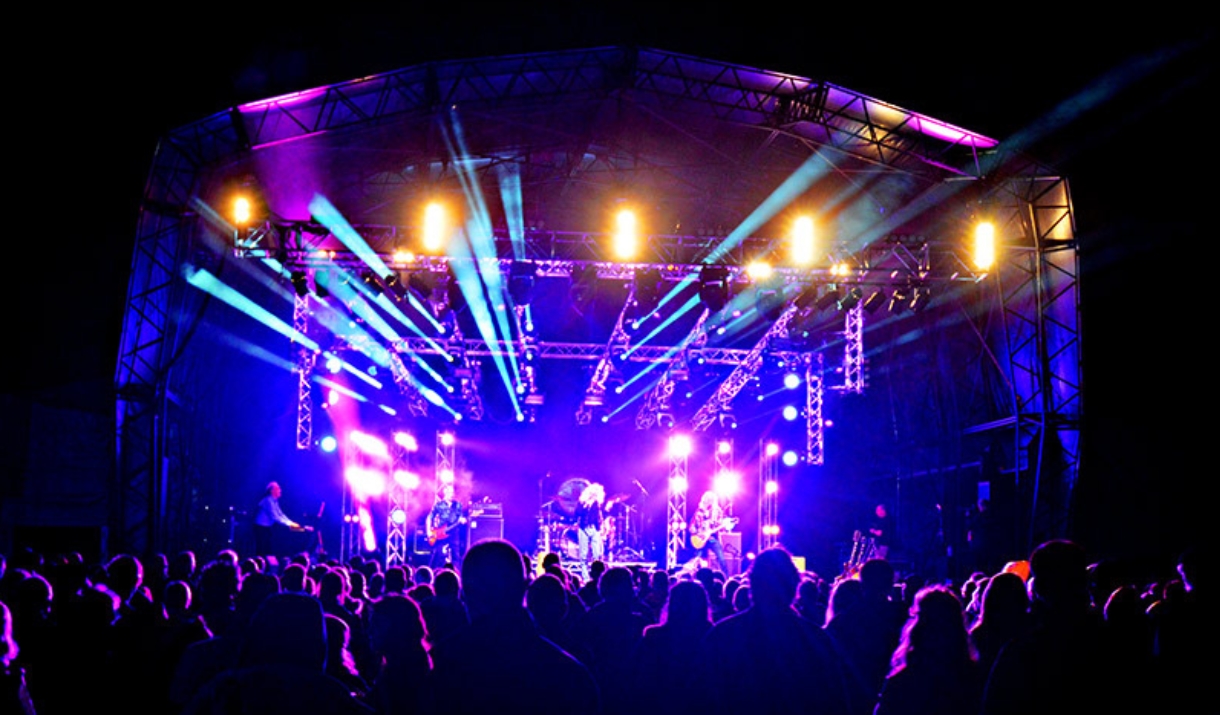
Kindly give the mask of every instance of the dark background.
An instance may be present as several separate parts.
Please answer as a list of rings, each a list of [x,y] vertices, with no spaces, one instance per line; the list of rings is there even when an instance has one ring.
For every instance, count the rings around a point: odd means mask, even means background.
[[[436,8],[332,14],[299,6],[291,14],[254,9],[176,8],[176,17],[120,16],[95,8],[20,29],[27,49],[9,63],[10,202],[5,301],[8,314],[3,469],[8,480],[29,472],[29,404],[46,403],[105,414],[113,412],[112,381],[140,195],[160,137],[166,131],[244,102],[436,60],[623,44],[640,45],[824,80],[999,139],[1022,138],[1031,153],[1069,177],[1081,250],[1085,411],[1081,538],[1097,554],[1167,554],[1210,536],[1211,410],[1211,298],[1209,209],[1214,205],[1213,26],[1163,4],[1150,16],[1067,23],[1046,7],[1012,8],[1013,17],[994,21],[952,12],[869,11],[839,18],[817,5],[731,8],[707,3],[658,15],[654,6],[615,3]]]

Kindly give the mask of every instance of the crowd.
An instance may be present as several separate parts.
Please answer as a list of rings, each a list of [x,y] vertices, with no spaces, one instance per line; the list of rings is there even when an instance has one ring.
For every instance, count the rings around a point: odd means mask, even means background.
[[[780,546],[759,553],[744,574],[731,576],[704,567],[690,574],[595,563],[588,574],[571,574],[553,554],[536,563],[505,540],[487,540],[471,546],[459,565],[388,567],[356,556],[345,564],[301,554],[280,560],[222,551],[201,564],[193,552],[145,557],[121,554],[103,563],[87,563],[77,554],[48,556],[25,550],[0,559],[0,712],[55,714],[110,707],[129,713],[629,713],[830,713],[846,715],[1061,713],[1207,713],[1220,709],[1206,682],[1216,621],[1210,562],[1195,550],[1180,555],[1174,577],[1139,583],[1106,562],[1091,562],[1081,544],[1051,540],[994,573],[976,572],[960,582],[925,583],[876,557],[852,574],[828,579],[800,570]]]

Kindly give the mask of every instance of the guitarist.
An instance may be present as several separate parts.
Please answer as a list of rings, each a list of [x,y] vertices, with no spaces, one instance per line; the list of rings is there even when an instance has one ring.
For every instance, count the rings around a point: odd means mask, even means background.
[[[703,493],[696,511],[691,521],[691,540],[697,551],[697,556],[706,559],[711,563],[711,556],[714,555],[719,568],[723,573],[728,574],[728,567],[719,533],[736,521],[729,519],[721,499],[713,490],[708,490]]]
[[[466,517],[462,505],[456,499],[453,484],[443,484],[427,517],[427,531],[429,543],[432,549],[430,565],[434,570],[444,566],[447,560],[456,565],[461,564],[461,549],[460,526],[465,523]]]

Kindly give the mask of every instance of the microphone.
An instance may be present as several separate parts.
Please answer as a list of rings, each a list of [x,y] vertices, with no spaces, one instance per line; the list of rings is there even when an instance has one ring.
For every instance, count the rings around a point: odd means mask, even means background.
[[[638,479],[633,479],[632,482],[642,492],[645,497],[649,496],[648,492],[639,481]]]

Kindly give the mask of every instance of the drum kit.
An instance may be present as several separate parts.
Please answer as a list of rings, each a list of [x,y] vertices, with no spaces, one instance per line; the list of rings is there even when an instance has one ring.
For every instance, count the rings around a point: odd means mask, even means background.
[[[576,513],[580,494],[590,484],[589,480],[577,477],[564,481],[555,495],[543,504],[538,516],[539,525],[538,548],[540,554],[557,553],[562,560],[574,562],[579,560],[579,537]],[[617,494],[605,500],[603,523],[601,533],[605,560],[613,562],[641,561],[638,549],[638,507],[629,504],[630,494]]]

